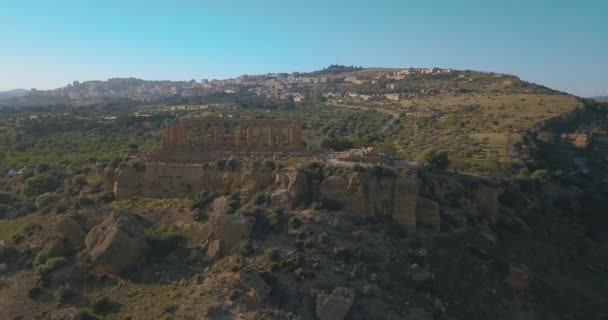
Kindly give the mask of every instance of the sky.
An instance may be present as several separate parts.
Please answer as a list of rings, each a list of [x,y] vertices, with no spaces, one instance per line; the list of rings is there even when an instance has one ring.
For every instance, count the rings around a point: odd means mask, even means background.
[[[150,80],[224,79],[244,74],[317,70],[332,64],[372,67],[439,67],[488,71],[515,74],[523,79],[582,96],[608,95],[608,0],[310,0],[302,1],[280,0],[112,0],[93,1],[70,0],[0,0],[0,91],[18,88],[50,89],[64,86],[72,81],[101,80],[118,77],[134,77]]]

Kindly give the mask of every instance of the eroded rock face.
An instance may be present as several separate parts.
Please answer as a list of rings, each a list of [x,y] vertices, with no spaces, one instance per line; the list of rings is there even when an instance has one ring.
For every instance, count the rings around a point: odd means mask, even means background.
[[[355,298],[355,292],[351,289],[341,287],[337,287],[330,295],[321,293],[317,296],[316,303],[316,315],[318,320],[342,320],[346,318]]]
[[[366,172],[354,172],[347,176],[335,175],[324,178],[320,185],[320,194],[323,202],[331,201],[341,205],[345,211],[364,216],[391,217],[398,223],[405,227],[410,232],[416,232],[416,211],[417,181],[415,177],[401,176],[397,174],[380,173],[373,171]]]
[[[75,220],[71,219],[62,219],[56,223],[54,229],[55,233],[61,237],[69,242],[72,247],[76,250],[80,250],[84,248],[85,242],[85,238],[86,234],[81,227]]]
[[[249,239],[253,228],[253,218],[240,215],[213,214],[210,220],[210,232],[208,240],[210,244],[215,240],[219,240],[221,249],[224,252],[230,252],[236,249],[243,240]]]
[[[109,193],[114,192],[115,174],[115,168],[111,166],[109,166],[104,169],[103,174],[103,188],[104,192]]]
[[[249,267],[245,267],[239,271],[239,280],[242,285],[246,288],[250,290],[254,291],[257,297],[258,301],[264,301],[270,293],[271,289],[261,277],[257,271]]]
[[[132,166],[127,164],[121,164],[118,169],[116,169],[114,178],[115,183],[114,186],[114,193],[117,200],[127,199],[131,197],[141,195],[141,191],[143,187],[144,178],[143,171],[139,170]]]
[[[422,197],[418,197],[416,204],[416,220],[418,224],[432,229],[435,231],[439,231],[440,227],[440,206],[435,202],[429,199]]]
[[[146,250],[147,246],[144,230],[135,216],[132,214],[124,212],[113,212],[100,224],[94,227],[87,235],[85,239],[85,243],[88,256],[98,270],[113,274],[119,274],[128,266],[136,264],[141,258]]]

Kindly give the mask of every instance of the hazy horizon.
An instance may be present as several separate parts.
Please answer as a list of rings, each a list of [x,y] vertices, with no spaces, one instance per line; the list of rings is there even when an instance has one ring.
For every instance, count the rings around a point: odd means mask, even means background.
[[[168,3],[137,1],[105,1],[101,3],[77,3],[62,0],[54,2],[36,1],[25,2],[9,1],[0,4],[0,41],[5,49],[0,51],[0,91],[22,88],[54,89],[75,81],[102,80],[113,78],[133,77],[148,80],[186,80],[206,78],[231,78],[239,75],[318,70],[333,64],[373,67],[441,67],[513,74],[525,80],[584,97],[608,95],[608,44],[605,40],[608,30],[603,14],[608,11],[608,3],[600,1],[585,1],[574,4],[567,1],[555,1],[548,5],[519,0],[506,3],[491,3],[473,0],[456,3],[399,1],[335,1],[327,3],[318,0],[297,4],[274,1],[259,1],[255,3],[244,1],[183,1]]]

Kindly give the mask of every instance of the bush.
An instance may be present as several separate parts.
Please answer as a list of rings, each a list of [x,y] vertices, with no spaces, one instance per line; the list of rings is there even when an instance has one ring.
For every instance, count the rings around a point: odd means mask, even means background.
[[[41,163],[37,165],[36,170],[36,174],[39,174],[47,172],[51,169],[50,168],[49,164],[45,163]]]
[[[34,288],[29,289],[27,294],[30,299],[36,299],[41,296],[44,292],[44,289],[39,286],[32,287]]]
[[[217,192],[213,192],[203,191],[198,194],[194,197],[193,203],[191,207],[193,209],[202,209],[211,202],[222,194]]]
[[[264,167],[265,167],[271,170],[275,170],[276,166],[275,162],[272,160],[265,160],[264,163]]]
[[[215,162],[215,166],[221,170],[222,168],[223,170],[226,165],[226,160],[224,159],[217,159]]]
[[[69,265],[69,261],[64,257],[52,257],[47,259],[42,265],[39,261],[35,269],[36,278],[38,284],[42,286],[47,286],[49,281],[49,277],[52,272]]]
[[[121,306],[120,304],[111,300],[107,297],[103,297],[92,301],[94,302],[90,305],[94,313],[100,315],[105,315],[118,312],[120,310]]]
[[[283,209],[279,208],[276,208],[269,214],[268,218],[268,222],[271,228],[275,231],[281,231],[281,227],[283,223],[283,217],[284,213]]]
[[[537,170],[536,170],[530,175],[530,179],[537,181],[541,183],[544,183],[548,181],[550,177],[550,173],[549,170],[541,169]]]
[[[351,255],[351,251],[349,248],[345,247],[336,247],[338,248],[334,248],[334,254],[335,258],[341,260],[345,260],[345,261],[349,259]]]
[[[53,295],[55,299],[58,303],[63,304],[69,299],[74,296],[75,296],[75,292],[70,288],[66,286],[62,286],[55,291]]]
[[[269,201],[269,197],[265,194],[261,192],[260,192],[256,194],[255,194],[252,199],[253,204],[258,206],[262,206],[268,203]]]
[[[291,217],[288,222],[289,227],[293,229],[298,229],[301,227],[302,223],[300,219],[296,217]]]
[[[80,174],[75,176],[72,178],[72,183],[74,186],[81,187],[87,184],[87,180],[85,175],[84,174]]]
[[[152,232],[146,236],[149,246],[149,250],[147,256],[151,258],[164,258],[172,252],[179,247],[183,246],[187,242],[184,236],[178,233],[172,232]]]
[[[443,151],[440,152],[435,150],[431,150],[422,156],[422,165],[427,168],[444,170],[448,168],[450,162],[448,156],[447,152]]]
[[[12,199],[12,195],[10,193],[6,192],[0,192],[0,204],[8,204]]]
[[[13,260],[17,258],[18,254],[18,252],[16,248],[11,246],[6,246],[2,245],[1,247],[0,245],[0,263],[6,263]]]
[[[54,175],[47,173],[39,175],[37,175],[26,179],[23,187],[23,191],[25,195],[30,196],[36,196],[48,192],[53,192],[57,190],[61,185],[59,179]]]
[[[239,167],[241,164],[239,160],[237,158],[231,157],[227,162],[228,168],[232,171],[236,171]]]
[[[268,248],[265,250],[265,254],[268,258],[270,260],[274,262],[278,261],[280,258],[280,251],[279,249],[275,247],[270,247],[272,248]]]
[[[35,204],[38,209],[41,209],[56,201],[58,199],[57,198],[55,194],[50,192],[46,192],[36,197]]]
[[[251,255],[253,253],[253,249],[251,241],[248,239],[246,240],[242,240],[239,245],[239,254],[244,257],[247,256]]]
[[[198,209],[193,213],[193,220],[199,222],[204,222],[208,220],[209,218],[207,214],[203,211]]]
[[[103,194],[98,198],[98,201],[105,203],[109,203],[115,200],[115,196],[113,192],[107,192]]]

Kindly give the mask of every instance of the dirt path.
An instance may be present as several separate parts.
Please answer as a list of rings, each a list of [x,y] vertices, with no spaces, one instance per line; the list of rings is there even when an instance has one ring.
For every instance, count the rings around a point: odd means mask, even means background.
[[[345,105],[337,104],[328,104],[328,106],[337,107],[341,108],[354,109],[366,111],[370,110],[380,112],[391,116],[392,118],[385,123],[381,128],[376,131],[376,134],[381,135],[385,133],[399,118],[399,113],[389,110],[381,108],[372,108],[360,106]]]

